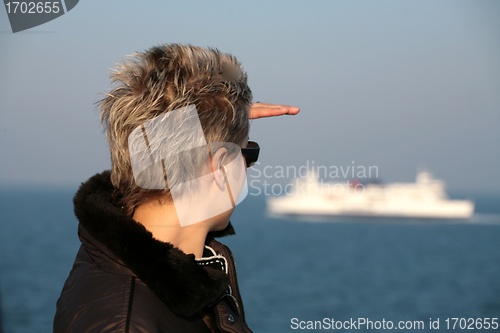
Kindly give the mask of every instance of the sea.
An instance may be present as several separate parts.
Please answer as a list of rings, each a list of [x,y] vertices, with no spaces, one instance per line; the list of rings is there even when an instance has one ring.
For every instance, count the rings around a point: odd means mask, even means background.
[[[459,193],[455,196],[472,198],[476,204],[476,214],[469,220],[449,220],[387,219],[327,217],[323,218],[271,217],[266,213],[265,197],[249,196],[237,208],[231,220],[238,234],[221,239],[233,250],[248,323],[254,332],[395,332],[499,332],[500,310],[500,194]],[[56,303],[64,282],[70,270],[79,245],[76,219],[73,214],[72,199],[75,189],[58,189],[48,188],[26,189],[0,189],[0,333],[51,332]]]

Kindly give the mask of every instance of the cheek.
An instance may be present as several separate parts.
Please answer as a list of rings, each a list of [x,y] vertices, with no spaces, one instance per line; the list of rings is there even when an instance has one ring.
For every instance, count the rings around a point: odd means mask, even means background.
[[[241,201],[239,199],[240,194],[244,189],[246,178],[246,164],[244,160],[244,157],[240,154],[235,160],[228,165],[230,171],[229,176],[229,183],[231,187],[235,202]]]

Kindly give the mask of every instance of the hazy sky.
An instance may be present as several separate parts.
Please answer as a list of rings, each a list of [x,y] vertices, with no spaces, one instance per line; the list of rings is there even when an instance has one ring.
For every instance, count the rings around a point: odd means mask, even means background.
[[[11,32],[4,7],[0,11],[0,185],[75,185],[110,166],[108,152],[95,103],[109,87],[109,69],[126,55],[166,42],[176,42],[215,47],[234,54],[243,64],[248,73],[255,100],[299,105],[303,111],[299,116],[252,121],[250,137],[262,144],[260,167],[316,164],[329,167],[376,166],[382,181],[413,181],[417,168],[425,166],[454,189],[468,191],[500,191],[500,5],[500,1],[259,1],[246,2],[226,1],[81,1],[72,11],[46,24],[15,34]]]

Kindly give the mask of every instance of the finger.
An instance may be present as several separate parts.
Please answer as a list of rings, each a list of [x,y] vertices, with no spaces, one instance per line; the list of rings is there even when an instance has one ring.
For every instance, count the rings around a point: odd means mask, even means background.
[[[285,115],[286,114],[291,115],[295,115],[300,112],[300,108],[294,106],[279,104],[275,104],[263,103],[255,103],[250,107],[249,114],[249,119],[255,119],[269,117]]]
[[[252,104],[252,107],[259,108],[264,108],[283,109],[287,109],[289,112],[289,114],[296,114],[300,112],[300,108],[295,106],[280,104],[274,104],[257,102],[257,103]]]
[[[249,118],[251,119],[255,119],[269,117],[278,116],[288,114],[289,110],[286,108],[252,108],[251,110],[250,108]]]
[[[279,108],[286,105],[270,103],[258,102],[256,102],[252,104],[253,107],[257,107],[274,108]]]

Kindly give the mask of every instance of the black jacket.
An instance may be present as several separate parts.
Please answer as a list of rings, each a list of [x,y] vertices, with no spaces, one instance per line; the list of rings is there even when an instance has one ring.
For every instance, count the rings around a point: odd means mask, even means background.
[[[81,186],[74,199],[75,213],[79,221],[79,236],[82,243],[73,267],[66,281],[57,304],[57,309],[54,321],[54,332],[208,332],[251,332],[246,325],[232,256],[228,248],[215,240],[211,233],[207,238],[208,251],[213,251],[207,259],[199,261],[167,243],[156,240],[142,225],[126,215],[117,204],[108,171],[93,177]],[[235,233],[230,225],[221,235]]]

